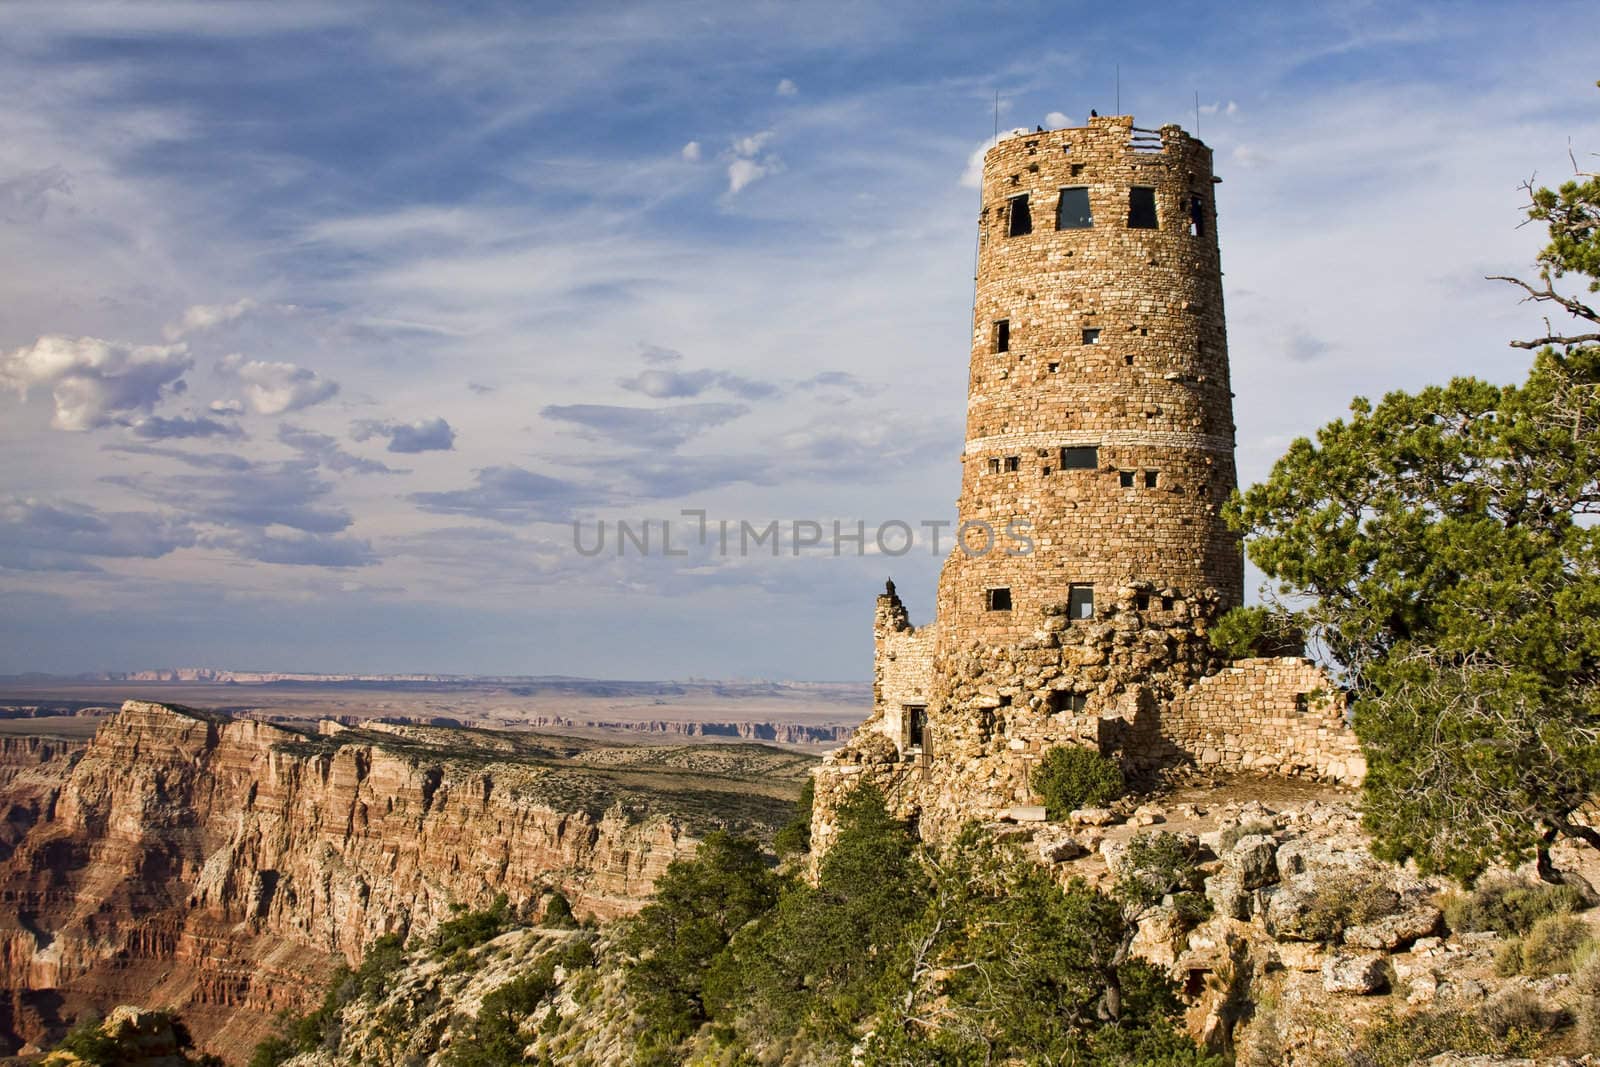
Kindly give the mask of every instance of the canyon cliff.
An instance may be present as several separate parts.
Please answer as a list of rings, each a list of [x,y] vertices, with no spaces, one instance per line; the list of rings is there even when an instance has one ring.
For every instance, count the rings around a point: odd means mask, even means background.
[[[129,1002],[180,1011],[204,1048],[240,1062],[278,1010],[303,1008],[338,961],[358,961],[364,945],[386,932],[427,930],[459,905],[482,905],[501,892],[520,905],[554,887],[568,896],[578,914],[611,918],[637,909],[668,862],[694,850],[694,834],[721,823],[756,830],[782,819],[805,758],[744,745],[721,761],[760,769],[770,781],[750,789],[725,767],[720,785],[705,789],[701,764],[717,755],[676,757],[665,747],[645,754],[560,738],[409,727],[351,730],[329,722],[320,735],[168,705],[130,701],[85,744],[42,738],[7,738],[0,750],[0,983],[0,1042],[15,1047],[44,1039],[78,1014]]]

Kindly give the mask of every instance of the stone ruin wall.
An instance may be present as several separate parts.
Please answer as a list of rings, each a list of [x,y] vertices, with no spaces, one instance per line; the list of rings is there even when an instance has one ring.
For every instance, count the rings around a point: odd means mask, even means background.
[[[1161,733],[1202,768],[1244,769],[1293,776],[1305,775],[1355,785],[1365,776],[1366,765],[1356,738],[1346,722],[1346,700],[1324,670],[1311,661],[1297,656],[1239,660],[1180,695],[1161,715]]]
[[[877,788],[901,816],[915,816],[925,837],[946,838],[967,821],[1006,818],[1014,808],[1038,803],[1028,779],[1043,754],[1056,746],[1085,745],[1117,758],[1133,773],[1187,764],[1219,773],[1265,773],[1358,784],[1366,769],[1358,744],[1345,722],[1344,696],[1326,672],[1307,659],[1289,657],[1222,661],[1206,639],[1216,603],[1178,601],[1162,626],[1134,607],[1142,588],[1128,585],[1091,620],[1068,620],[1064,605],[1045,606],[1036,632],[1018,645],[988,645],[975,641],[935,652],[936,625],[914,630],[897,595],[879,596],[874,711],[847,746],[827,756],[815,775],[817,792],[813,832],[820,855],[834,832],[830,815],[844,795],[864,782]],[[926,704],[932,709],[923,748],[908,747],[904,708]],[[1083,697],[1080,707],[1062,706],[1068,693]]]

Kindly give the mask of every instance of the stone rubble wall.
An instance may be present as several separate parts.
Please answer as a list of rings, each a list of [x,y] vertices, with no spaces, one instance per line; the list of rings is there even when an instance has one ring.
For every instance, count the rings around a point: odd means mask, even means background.
[[[1175,699],[1160,715],[1160,734],[1188,754],[1202,768],[1253,770],[1293,776],[1311,776],[1349,784],[1359,783],[1367,770],[1356,738],[1345,720],[1346,700],[1328,674],[1310,660],[1294,657],[1239,660],[1223,671],[1205,678]]]

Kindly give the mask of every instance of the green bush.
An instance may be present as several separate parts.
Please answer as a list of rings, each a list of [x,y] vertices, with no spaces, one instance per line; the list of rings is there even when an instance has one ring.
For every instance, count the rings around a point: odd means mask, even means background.
[[[500,893],[486,910],[466,910],[459,905],[453,906],[457,916],[440,924],[428,942],[434,958],[441,960],[478,947],[504,932],[514,919],[506,894]]]
[[[131,1062],[142,1062],[146,1058],[144,1037],[125,1025],[113,1031],[96,1015],[89,1015],[78,1022],[57,1045],[56,1051],[70,1053],[81,1063],[95,1067],[120,1067]],[[194,1058],[187,1053],[193,1049],[192,1036],[183,1020],[171,1012],[148,1012],[143,1023],[158,1030],[163,1026],[170,1028],[178,1053],[166,1062],[194,1067],[223,1067],[223,1060],[207,1053]]]
[[[1527,935],[1539,919],[1580,909],[1585,903],[1582,892],[1573,886],[1538,883],[1511,876],[1484,879],[1472,892],[1455,895],[1446,901],[1444,911],[1448,925],[1456,932],[1493,931],[1507,937]]]
[[[1122,771],[1116,762],[1087,747],[1066,746],[1049,749],[1032,773],[1031,782],[1033,789],[1043,798],[1050,819],[1063,819],[1074,809],[1108,804],[1122,796],[1126,787]]]
[[[567,929],[579,926],[575,918],[571,904],[567,897],[559,891],[552,891],[547,897],[543,914],[543,926]]]
[[[1547,976],[1560,973],[1570,973],[1574,967],[1574,959],[1578,951],[1588,939],[1588,928],[1582,920],[1568,914],[1554,914],[1538,920],[1521,943],[1521,973],[1533,976]]]

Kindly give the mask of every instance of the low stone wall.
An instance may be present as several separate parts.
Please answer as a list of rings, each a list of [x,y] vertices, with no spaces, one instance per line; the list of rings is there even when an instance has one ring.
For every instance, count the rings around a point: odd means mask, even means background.
[[[1294,657],[1239,660],[1216,674],[1204,678],[1174,698],[1159,717],[1159,734],[1202,768],[1249,770],[1293,776],[1312,776],[1354,785],[1362,780],[1367,769],[1356,738],[1346,722],[1344,696],[1325,671],[1310,660]]]

